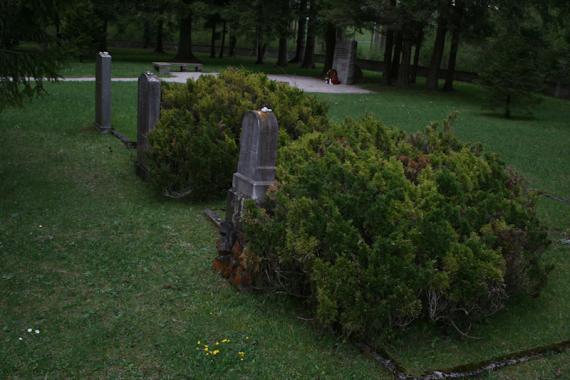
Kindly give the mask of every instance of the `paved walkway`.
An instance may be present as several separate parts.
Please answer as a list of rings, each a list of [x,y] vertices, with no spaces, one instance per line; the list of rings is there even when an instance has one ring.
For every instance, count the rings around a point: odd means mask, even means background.
[[[276,75],[268,74],[269,79],[281,82],[285,82],[306,92],[319,93],[365,94],[373,92],[353,85],[328,85],[322,80],[310,77],[290,75]],[[189,78],[196,79],[202,75],[217,75],[217,73],[185,72],[172,72],[170,77],[161,78],[162,82],[185,83]],[[78,81],[82,82],[89,81],[94,81],[95,77],[79,77],[75,78],[64,78],[63,81]],[[132,82],[137,81],[137,78],[111,78],[115,82]]]

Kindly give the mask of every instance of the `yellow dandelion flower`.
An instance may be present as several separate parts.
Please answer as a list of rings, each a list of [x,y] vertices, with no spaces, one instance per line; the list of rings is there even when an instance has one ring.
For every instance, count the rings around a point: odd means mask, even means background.
[[[243,361],[243,359],[245,356],[245,352],[241,351],[239,353],[238,351],[238,355]]]
[[[214,350],[213,352],[212,350],[212,355],[215,356],[219,354],[220,352],[220,350]]]

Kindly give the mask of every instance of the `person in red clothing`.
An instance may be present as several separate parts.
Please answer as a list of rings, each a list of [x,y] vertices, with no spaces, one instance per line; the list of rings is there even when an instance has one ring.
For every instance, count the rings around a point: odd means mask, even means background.
[[[340,80],[338,79],[338,75],[336,70],[334,69],[330,69],[327,73],[325,80],[327,84],[331,84],[335,85],[340,84]]]

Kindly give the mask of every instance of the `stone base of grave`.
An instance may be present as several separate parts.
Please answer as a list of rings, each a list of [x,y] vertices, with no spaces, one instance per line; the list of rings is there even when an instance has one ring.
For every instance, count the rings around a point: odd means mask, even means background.
[[[112,126],[103,126],[96,123],[95,122],[95,126],[98,132],[103,133],[103,134],[110,133],[112,128],[110,127]]]
[[[275,181],[255,181],[239,173],[234,173],[233,179],[232,188],[243,194],[251,194],[250,199],[259,200],[263,198],[265,194],[268,189]],[[275,169],[271,168],[273,170]]]
[[[139,162],[136,162],[135,165],[135,172],[137,176],[144,180],[147,180],[149,176],[149,172],[147,167],[143,164]]]
[[[213,268],[225,278],[233,285],[241,290],[250,290],[253,284],[255,276],[258,271],[259,265],[259,260],[246,249],[242,245],[239,239],[235,241],[230,252],[220,252],[219,256],[214,259],[213,264]]]
[[[212,267],[233,285],[243,290],[250,289],[259,270],[259,261],[256,256],[245,248],[245,241],[240,222],[243,212],[244,202],[250,198],[239,192],[230,189],[228,193],[226,213],[226,219],[221,223],[220,230],[220,237],[216,244],[218,255],[214,260]]]

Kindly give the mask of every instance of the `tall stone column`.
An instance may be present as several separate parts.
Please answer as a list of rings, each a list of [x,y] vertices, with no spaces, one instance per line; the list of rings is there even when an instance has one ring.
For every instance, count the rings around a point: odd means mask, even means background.
[[[105,133],[109,132],[111,129],[111,62],[112,58],[108,52],[98,52],[96,59],[96,127],[100,132]]]
[[[138,81],[138,102],[137,125],[137,153],[136,168],[137,174],[143,178],[147,178],[148,174],[148,169],[146,163],[146,154],[150,147],[148,140],[148,135],[155,127],[159,119],[160,113],[160,98],[161,94],[160,87],[160,80],[154,74],[146,72],[140,75]]]

